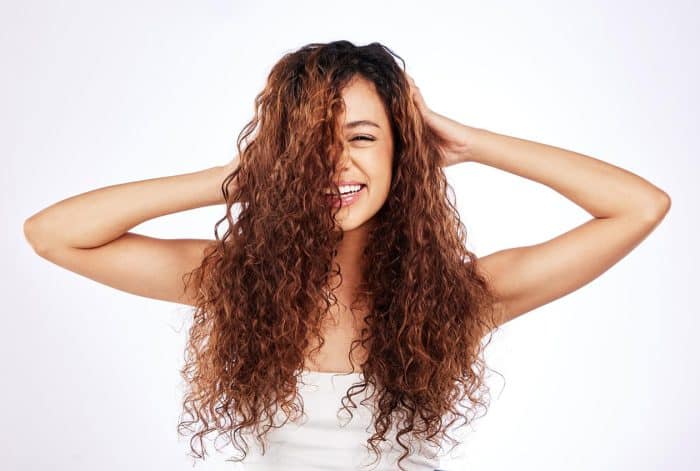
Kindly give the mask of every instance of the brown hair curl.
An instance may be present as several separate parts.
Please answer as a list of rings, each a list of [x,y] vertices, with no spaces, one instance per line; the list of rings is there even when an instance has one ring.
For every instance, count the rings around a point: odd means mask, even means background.
[[[291,421],[305,411],[296,390],[311,336],[322,346],[321,323],[337,299],[328,285],[334,275],[343,275],[331,264],[344,231],[338,229],[322,189],[338,189],[334,182],[336,166],[344,149],[342,127],[338,118],[344,107],[340,91],[357,75],[373,82],[387,110],[394,141],[391,188],[387,200],[377,213],[363,255],[363,279],[356,300],[366,302],[365,328],[352,346],[362,345],[369,355],[361,367],[363,382],[350,387],[342,401],[344,410],[354,397],[371,385],[375,393],[374,433],[366,442],[378,458],[381,451],[377,445],[393,425],[397,426],[396,440],[404,450],[397,466],[413,451],[401,439],[405,434],[438,445],[448,435],[445,430],[461,416],[467,424],[471,420],[457,408],[465,398],[475,407],[487,408],[482,338],[497,328],[492,312],[496,299],[483,275],[477,269],[477,257],[466,248],[466,231],[454,204],[454,194],[441,167],[440,138],[429,129],[411,98],[403,60],[379,42],[360,47],[344,40],[326,44],[312,43],[284,56],[273,66],[263,90],[256,96],[255,114],[238,136],[239,165],[221,184],[228,211],[215,225],[216,246],[204,258],[200,266],[188,274],[198,293],[182,374],[189,386],[183,407],[192,419],[180,422],[177,430],[202,422],[189,444],[198,459],[206,454],[201,437],[213,431],[228,435],[244,461],[248,448],[242,431],[253,430],[265,453],[265,435],[280,407]],[[230,227],[220,239],[217,227],[226,219]],[[235,203],[241,207],[235,220],[230,211]],[[191,445],[198,438],[203,455]],[[401,69],[392,56],[401,59]]]

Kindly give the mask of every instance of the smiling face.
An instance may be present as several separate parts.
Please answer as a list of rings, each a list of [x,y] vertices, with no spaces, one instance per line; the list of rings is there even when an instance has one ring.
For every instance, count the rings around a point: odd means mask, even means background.
[[[342,121],[345,140],[345,150],[340,162],[335,182],[358,182],[364,185],[359,193],[350,200],[351,204],[342,206],[336,216],[336,220],[344,231],[350,231],[366,225],[384,204],[389,192],[392,175],[392,166],[394,147],[389,119],[383,103],[372,82],[357,75],[343,91],[342,95],[345,105],[345,112],[339,117]],[[346,189],[341,185],[340,189],[342,193]]]

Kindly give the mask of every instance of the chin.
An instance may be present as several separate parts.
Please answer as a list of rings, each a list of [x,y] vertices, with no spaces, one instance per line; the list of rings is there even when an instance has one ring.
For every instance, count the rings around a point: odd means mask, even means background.
[[[343,232],[349,232],[354,230],[361,226],[362,225],[351,221],[344,221],[342,222],[337,224],[335,228],[341,229],[342,227]]]
[[[372,218],[358,217],[351,215],[345,219],[341,219],[337,226],[339,226],[344,232],[348,232],[359,229],[365,229],[371,224]]]

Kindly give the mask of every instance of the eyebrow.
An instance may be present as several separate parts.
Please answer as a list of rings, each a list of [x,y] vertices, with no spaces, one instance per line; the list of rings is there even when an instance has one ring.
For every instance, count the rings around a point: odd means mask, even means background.
[[[345,124],[344,127],[347,128],[352,128],[364,125],[373,126],[379,128],[381,127],[376,123],[372,121],[366,120],[359,120],[357,121],[353,121]]]

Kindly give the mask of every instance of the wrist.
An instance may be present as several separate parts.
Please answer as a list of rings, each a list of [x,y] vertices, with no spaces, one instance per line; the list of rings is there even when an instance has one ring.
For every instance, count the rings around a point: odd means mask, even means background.
[[[476,151],[478,142],[486,130],[462,124],[464,137],[463,142],[463,149],[461,153],[461,162],[468,162],[476,160]]]

